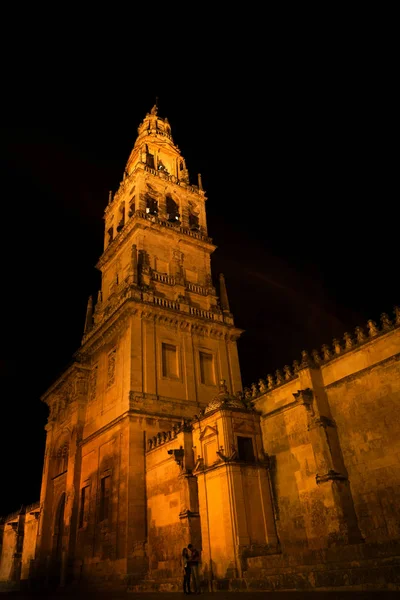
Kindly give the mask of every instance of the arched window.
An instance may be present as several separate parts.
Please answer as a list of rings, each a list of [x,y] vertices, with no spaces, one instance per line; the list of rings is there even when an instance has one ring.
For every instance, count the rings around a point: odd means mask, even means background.
[[[61,446],[60,446],[56,452],[55,461],[55,476],[59,475],[67,471],[68,465],[68,445],[69,444],[65,443]]]
[[[158,213],[158,202],[154,198],[149,195],[146,195],[146,213],[152,215],[156,216]]]
[[[166,209],[168,221],[173,222],[179,224],[180,222],[180,217],[178,204],[176,203],[170,195],[166,195]]]
[[[196,230],[196,231],[200,229],[199,222],[199,217],[193,213],[191,212],[189,212],[189,228],[192,230]]]
[[[120,232],[124,226],[125,222],[125,206],[124,202],[122,202],[119,208],[119,219],[117,227],[117,232]]]

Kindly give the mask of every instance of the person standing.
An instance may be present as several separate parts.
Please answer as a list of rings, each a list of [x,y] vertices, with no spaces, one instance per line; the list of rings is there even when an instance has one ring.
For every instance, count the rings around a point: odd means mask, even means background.
[[[199,566],[200,554],[198,550],[191,544],[189,543],[188,548],[190,552],[189,564],[191,572],[193,576],[194,588],[194,593],[200,594],[200,586],[198,566]]]
[[[188,548],[184,547],[182,551],[182,555],[183,577],[183,590],[185,594],[191,594],[190,586],[191,572],[191,568],[189,564],[190,555],[189,554]]]

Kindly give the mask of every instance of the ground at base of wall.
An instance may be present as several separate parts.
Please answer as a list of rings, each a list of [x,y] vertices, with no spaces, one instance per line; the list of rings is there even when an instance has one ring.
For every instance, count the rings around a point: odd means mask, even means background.
[[[243,578],[233,579],[218,579],[211,582],[202,581],[202,592],[292,592],[296,591],[313,592],[333,592],[344,591],[348,592],[365,591],[400,591],[400,557],[393,557],[384,561],[367,561],[363,564],[357,564],[343,566],[323,565],[306,565],[289,568],[276,569],[250,570],[245,573]],[[168,580],[144,580],[128,586],[127,591],[132,593],[149,592],[179,592],[182,588],[182,581],[175,579]]]
[[[95,592],[91,593],[76,591],[72,592],[66,588],[62,588],[51,592],[44,592],[32,594],[24,592],[17,592],[3,593],[0,597],[3,600],[14,598],[20,600],[57,600],[61,598],[73,598],[76,600],[134,600],[159,600],[160,596],[160,592],[147,592],[131,594],[126,592]],[[317,591],[311,592],[282,591],[278,592],[268,592],[268,600],[395,600],[399,595],[395,592],[383,591],[382,592],[370,591],[342,591],[333,593],[329,592]],[[211,600],[217,596],[219,600],[243,600],[244,595],[247,600],[258,600],[262,597],[260,592],[235,592],[219,591],[216,593],[205,592],[202,596],[203,600]],[[183,592],[166,592],[165,595],[170,600],[181,600],[184,596]]]

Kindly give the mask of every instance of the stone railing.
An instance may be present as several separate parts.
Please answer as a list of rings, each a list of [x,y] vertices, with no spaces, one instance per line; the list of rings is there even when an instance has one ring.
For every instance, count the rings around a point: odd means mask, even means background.
[[[208,319],[215,320],[215,313],[194,307],[190,306],[189,308],[190,310],[190,314],[199,317]]]
[[[196,284],[190,282],[186,282],[185,286],[188,291],[202,295],[206,296],[208,293],[208,289]]]
[[[157,170],[152,168],[147,165],[144,165],[144,170],[150,173],[163,179],[186,189],[191,192],[199,194],[200,192],[198,186],[187,183],[182,180],[178,180],[175,175],[171,175],[162,170]]]
[[[223,315],[221,311],[215,312],[205,310],[190,306],[186,302],[182,302],[171,300],[154,295],[142,287],[133,286],[125,282],[124,284],[120,284],[119,294],[114,294],[107,300],[96,306],[95,314],[97,319],[88,330],[84,333],[81,343],[82,345],[98,331],[103,325],[104,321],[117,311],[119,307],[131,298],[138,300],[144,303],[151,303],[160,307],[180,312],[184,315],[189,314],[193,316],[213,321],[223,322],[226,321],[229,325],[229,320]]]
[[[176,225],[158,217],[159,216],[149,214],[145,212],[137,209],[131,218],[141,218],[152,222],[164,227],[169,228],[175,231],[178,231],[183,234],[208,243],[212,243],[212,238],[204,235],[196,231],[192,231],[184,227]],[[118,236],[112,241],[117,240]]]
[[[154,305],[155,304],[162,307],[179,311],[180,309],[180,304],[177,302],[163,298],[162,298],[155,296],[153,298]]]
[[[182,420],[181,423],[173,425],[172,429],[168,431],[159,432],[158,434],[148,439],[147,444],[147,451],[152,450],[176,438],[180,432],[187,431],[191,431],[191,420]]]
[[[156,281],[167,284],[172,286],[176,284],[176,280],[175,277],[169,275],[164,273],[160,273],[155,271],[152,271],[152,273],[151,278]]]
[[[367,320],[366,330],[361,327],[356,327],[354,336],[347,332],[344,333],[342,342],[334,337],[331,348],[326,344],[323,345],[320,352],[313,350],[310,356],[306,350],[302,350],[302,357],[301,361],[294,360],[292,368],[286,364],[283,368],[283,374],[281,370],[275,371],[275,376],[268,374],[266,379],[260,379],[258,384],[254,383],[251,386],[244,389],[244,395],[247,400],[251,400],[296,378],[298,372],[301,368],[312,367],[318,367],[380,336],[385,334],[394,329],[400,327],[400,308],[396,306],[393,311],[394,319],[390,319],[387,313],[382,313],[380,318],[381,324],[380,329],[374,320]]]
[[[184,188],[193,193],[200,195],[204,195],[204,193],[197,185],[193,185],[177,178],[175,175],[171,175],[162,170],[157,170],[150,167],[144,163],[139,162],[131,173],[120,182],[118,190],[113,194],[110,192],[108,205],[106,209],[107,213],[113,205],[120,199],[124,192],[131,184],[134,178],[135,174],[138,170],[143,170],[166,181],[168,181],[176,185]],[[168,134],[161,132],[157,132],[161,135],[165,135],[169,138]]]

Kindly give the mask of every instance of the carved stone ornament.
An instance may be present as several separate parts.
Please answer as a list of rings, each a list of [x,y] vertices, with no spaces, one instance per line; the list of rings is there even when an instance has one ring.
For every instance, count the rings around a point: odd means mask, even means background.
[[[114,348],[108,355],[107,377],[107,387],[109,387],[114,384],[115,380],[115,371],[116,353],[116,349]]]
[[[347,332],[345,332],[344,335],[345,349],[348,350],[352,348],[353,346],[353,341],[350,334]]]
[[[313,391],[309,388],[307,388],[303,390],[299,390],[295,393],[293,393],[295,400],[302,404],[308,409],[312,411],[312,413],[314,412],[312,406],[314,396]]]
[[[347,481],[347,477],[337,472],[332,469],[330,469],[327,474],[321,475],[316,474],[316,483],[319,484],[324,483],[330,481]]]
[[[357,342],[358,343],[360,344],[365,342],[366,341],[366,337],[363,330],[360,326],[357,326],[355,330]]]
[[[391,330],[393,326],[391,321],[386,313],[382,313],[381,316],[381,322],[383,331],[387,331]]]
[[[293,362],[293,372],[296,373],[299,371],[300,367],[299,361],[295,360]]]
[[[317,350],[315,349],[314,349],[311,354],[313,362],[317,367],[322,362],[319,354]]]
[[[287,381],[291,380],[293,376],[291,370],[290,366],[289,365],[285,365],[283,368],[284,372],[284,379]]]
[[[300,366],[303,368],[311,366],[311,361],[307,351],[306,350],[302,350],[301,355],[302,353],[302,358]]]
[[[264,379],[260,379],[259,382],[259,388],[261,393],[265,393],[267,390],[267,385]]]
[[[89,400],[90,402],[95,400],[96,394],[97,383],[98,369],[98,364],[97,364],[93,366],[93,367],[90,374],[89,387],[90,392],[89,393]]]
[[[276,370],[276,384],[278,385],[280,385],[285,382],[284,381],[282,374],[280,370]]]
[[[376,324],[373,320],[369,320],[367,323],[370,337],[373,337],[379,334],[379,331]]]
[[[326,362],[326,360],[330,360],[332,357],[331,352],[328,346],[329,345],[324,344],[322,347],[323,358]]]
[[[335,354],[337,355],[341,354],[342,350],[341,345],[340,347],[340,343],[335,337],[333,340],[333,346]]]

